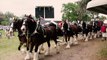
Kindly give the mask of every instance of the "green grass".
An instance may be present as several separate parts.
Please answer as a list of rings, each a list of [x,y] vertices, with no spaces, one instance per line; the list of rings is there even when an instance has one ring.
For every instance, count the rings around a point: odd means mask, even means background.
[[[100,53],[102,57],[107,57],[107,46],[105,46],[105,47],[101,49]]]
[[[2,31],[2,38],[0,38],[0,60],[7,60],[6,57],[9,58],[11,58],[8,56],[15,55],[16,55],[16,53],[20,52],[18,50],[19,40],[17,36],[17,32],[15,32],[15,37],[9,39],[5,36],[5,32],[2,30],[0,30],[1,33]],[[51,42],[51,48],[54,48],[55,46],[55,44],[52,40]],[[46,49],[48,48],[47,43],[44,43],[45,50]]]
[[[5,36],[5,32],[2,30],[0,30],[1,33],[2,31],[2,38],[0,38],[0,60],[3,60],[3,57],[10,54],[11,52],[15,52],[19,50],[17,49],[19,44],[19,41],[17,37],[17,33],[15,33],[15,37],[13,37],[10,39],[9,39]]]
[[[105,57],[107,60],[107,41],[105,41],[104,44],[101,49],[99,53],[102,59],[103,58],[105,60]]]
[[[2,38],[0,38],[0,60],[7,60],[6,57],[7,57],[20,51],[18,51],[19,40],[17,36],[17,32],[15,32],[15,37],[13,37],[9,39],[5,36],[5,32],[2,30],[0,30],[1,33],[2,31]],[[51,43],[52,48],[54,48],[55,44],[52,40]],[[47,43],[44,44],[45,49],[49,48],[47,47]]]

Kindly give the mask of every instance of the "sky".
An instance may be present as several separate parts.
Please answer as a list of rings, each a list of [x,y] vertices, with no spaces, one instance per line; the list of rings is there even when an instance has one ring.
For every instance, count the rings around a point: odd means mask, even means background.
[[[34,15],[35,5],[35,0],[0,0],[0,11],[4,13],[8,11],[13,13],[18,16],[20,16],[26,14],[30,14]]]
[[[3,13],[8,12],[8,11],[14,13],[16,16],[21,16],[25,14],[32,14],[34,16],[35,15],[35,5],[36,3],[35,3],[35,0],[0,0],[0,12],[3,12]],[[75,0],[73,0],[74,2]],[[77,1],[77,0],[76,1]]]

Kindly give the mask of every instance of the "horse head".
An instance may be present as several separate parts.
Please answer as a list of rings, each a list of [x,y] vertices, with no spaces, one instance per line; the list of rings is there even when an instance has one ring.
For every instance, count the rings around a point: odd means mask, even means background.
[[[14,32],[16,29],[20,31],[22,30],[20,29],[22,25],[23,20],[19,19],[13,19],[13,21],[10,26],[9,32]]]
[[[11,22],[9,32],[15,32],[13,31],[17,29],[17,21],[19,20],[14,18],[12,24]]]
[[[21,28],[21,30],[24,34],[27,30],[28,33],[32,34],[34,31],[37,25],[37,22],[32,18],[28,16],[25,18],[24,18]]]

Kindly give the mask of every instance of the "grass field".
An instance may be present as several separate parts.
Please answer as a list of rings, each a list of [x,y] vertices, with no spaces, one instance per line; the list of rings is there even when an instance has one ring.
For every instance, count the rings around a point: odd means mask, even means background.
[[[0,60],[7,60],[6,56],[7,57],[8,57],[12,55],[12,54],[17,55],[15,54],[19,52],[18,49],[19,41],[17,36],[17,32],[15,32],[15,36],[9,39],[5,36],[5,32],[2,30],[0,30],[1,34],[2,32],[2,37],[0,39]],[[53,42],[53,40],[51,43],[51,46],[53,46],[52,49],[55,45]],[[47,43],[44,44],[44,45],[47,50]]]
[[[1,33],[2,31],[2,37],[0,39],[0,60],[4,60],[3,57],[5,57],[5,56],[10,54],[12,52],[16,52],[17,50],[17,46],[18,48],[19,41],[17,37],[17,33],[15,33],[15,37],[13,37],[10,39],[9,39],[5,36],[5,32],[2,30],[0,30]]]

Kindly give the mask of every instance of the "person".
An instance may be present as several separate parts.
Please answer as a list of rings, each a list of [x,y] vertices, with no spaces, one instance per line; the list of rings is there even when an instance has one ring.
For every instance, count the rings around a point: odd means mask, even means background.
[[[42,16],[41,17],[40,15],[38,20],[41,26],[44,27],[44,26],[46,22]]]
[[[58,27],[61,28],[62,26],[62,21],[58,23]]]
[[[102,40],[106,40],[107,34],[106,27],[104,23],[101,27],[102,39]]]

